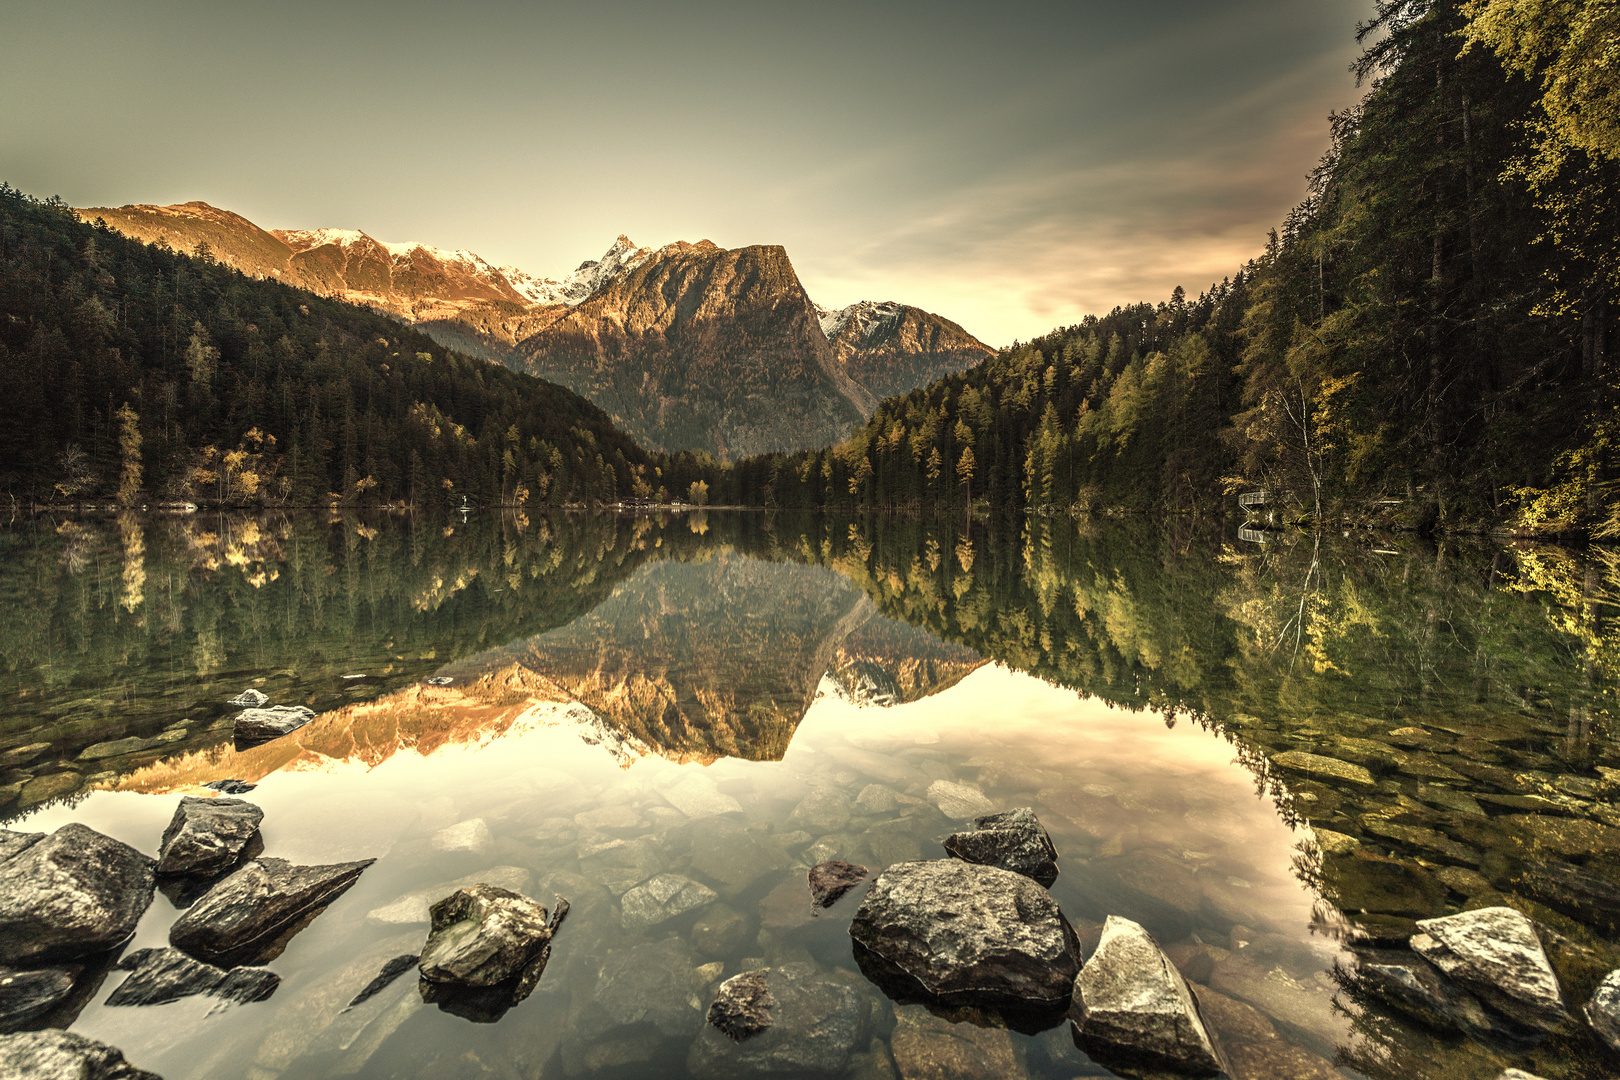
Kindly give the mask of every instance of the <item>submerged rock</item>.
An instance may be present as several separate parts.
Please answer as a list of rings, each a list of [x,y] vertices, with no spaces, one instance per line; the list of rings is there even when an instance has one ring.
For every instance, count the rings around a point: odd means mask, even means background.
[[[902,978],[896,990],[912,990],[945,1003],[1028,1011],[1061,1011],[1069,1002],[1080,963],[1075,934],[1046,890],[1027,877],[997,868],[951,860],[895,864],[880,874],[868,891],[851,924],[850,935],[869,955],[856,954],[867,974],[883,983],[895,974]]]
[[[256,805],[238,799],[183,797],[162,837],[156,871],[160,875],[211,876],[228,870],[258,834],[264,812]]]
[[[1584,1009],[1584,1015],[1600,1038],[1613,1050],[1620,1054],[1620,968],[1608,974],[1602,981]]]
[[[171,927],[169,942],[198,959],[224,966],[266,961],[279,954],[290,931],[295,931],[304,917],[313,915],[346,891],[375,860],[318,866],[296,866],[282,859],[262,858],[251,861],[216,884]]]
[[[1078,974],[1072,1011],[1079,1044],[1095,1057],[1164,1066],[1191,1074],[1215,1074],[1225,1067],[1205,1027],[1190,986],[1153,939],[1139,924],[1116,916],[1107,917],[1097,949]]]
[[[1612,877],[1575,866],[1561,860],[1528,859],[1524,861],[1514,883],[1518,889],[1558,910],[1591,925],[1612,931],[1620,927],[1620,886]]]
[[[560,1049],[564,1070],[568,1076],[623,1068],[674,1052],[689,1041],[703,1025],[702,1007],[697,995],[701,988],[695,958],[681,939],[672,937],[653,943],[640,943],[609,951],[602,961],[596,980],[575,991]]]
[[[11,857],[0,877],[0,963],[39,963],[76,958],[108,950],[129,937],[154,895],[153,860],[131,847],[77,823],[70,823]]]
[[[1281,768],[1300,773],[1322,780],[1343,782],[1366,788],[1375,786],[1376,782],[1370,772],[1363,766],[1334,758],[1301,751],[1287,751],[1272,757],[1272,763]]]
[[[315,717],[313,710],[303,706],[277,706],[268,708],[249,708],[236,715],[234,723],[234,737],[244,742],[263,742],[286,735],[302,727]]]
[[[34,1032],[0,1035],[0,1080],[162,1080],[157,1075],[137,1068],[126,1061],[121,1050],[67,1031],[45,1030]]]
[[[367,1001],[388,987],[401,975],[418,965],[420,958],[419,954],[404,954],[390,959],[373,979],[351,999],[342,1011],[346,1012]]]
[[[546,908],[531,899],[491,885],[479,884],[459,890],[432,906],[432,926],[418,964],[424,981],[448,986],[488,988],[510,983],[513,1005],[527,997],[537,983],[549,958],[552,932]]]
[[[1560,986],[1529,918],[1508,907],[1493,907],[1417,922],[1422,933],[1412,937],[1410,946],[1454,982],[1478,996],[1483,1003],[1521,1022],[1549,1031],[1567,1019]]]
[[[782,1076],[800,1078],[843,1077],[865,1028],[864,1002],[853,988],[819,976],[812,964],[798,964],[744,973],[724,983],[708,1013],[708,1020],[686,1057],[688,1072],[705,1080],[737,1080],[761,1076]]]
[[[1459,1031],[1477,1038],[1503,1033],[1474,996],[1448,981],[1428,962],[1410,953],[1393,951],[1386,954],[1372,953],[1362,956],[1349,976],[1349,985],[1355,992],[1378,1001],[1429,1027],[1444,1031]]]
[[[925,795],[947,818],[964,819],[992,813],[996,807],[978,788],[971,785],[940,779],[930,784]]]
[[[250,688],[227,700],[225,704],[245,708],[260,708],[266,706],[271,699],[264,693],[256,689]]]
[[[982,816],[975,820],[975,831],[952,834],[942,843],[946,851],[958,858],[969,862],[997,867],[1027,876],[1049,888],[1058,876],[1057,853],[1046,831],[1031,808],[1021,807],[1007,812]]]
[[[702,907],[719,899],[715,892],[700,883],[676,874],[659,874],[625,893],[621,901],[622,923],[626,929],[639,930],[655,926]]]
[[[829,861],[818,864],[810,869],[807,876],[814,907],[823,909],[831,907],[849,891],[867,879],[871,872],[866,866],[840,861]]]
[[[158,1005],[197,995],[208,995],[228,1002],[247,1003],[265,1000],[273,994],[280,982],[280,976],[264,968],[240,967],[227,971],[195,960],[175,948],[150,948],[136,951],[120,961],[117,967],[133,972],[105,1001],[110,1006]]]
[[[75,966],[32,969],[0,967],[0,1033],[17,1032],[34,1026],[71,995],[80,968]]]

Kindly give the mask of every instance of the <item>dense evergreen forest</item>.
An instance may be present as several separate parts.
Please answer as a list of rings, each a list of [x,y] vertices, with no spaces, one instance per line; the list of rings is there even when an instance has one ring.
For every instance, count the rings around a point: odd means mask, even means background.
[[[822,451],[755,458],[737,465],[729,498],[791,506],[935,506],[987,500],[996,505],[1184,510],[1208,507],[1235,491],[1263,488],[1284,520],[1375,519],[1422,528],[1506,523],[1542,531],[1620,535],[1615,379],[1605,360],[1620,275],[1620,10],[1610,3],[1539,0],[1380,0],[1374,18],[1357,29],[1364,48],[1354,70],[1369,90],[1358,106],[1330,117],[1332,146],[1309,180],[1308,196],[1273,233],[1262,254],[1192,300],[1178,287],[1166,302],[1124,307],[1005,350],[978,368],[891,400],[850,440]]]
[[[129,240],[103,226],[80,221],[60,200],[39,201],[0,184],[0,376],[14,393],[0,428],[0,495],[21,502],[139,504],[169,501],[275,506],[325,504],[586,504],[628,497],[686,496],[715,476],[712,462],[650,454],[613,427],[605,413],[566,389],[446,350],[426,336],[366,309],[242,274],[213,260],[205,249],[189,255]]]

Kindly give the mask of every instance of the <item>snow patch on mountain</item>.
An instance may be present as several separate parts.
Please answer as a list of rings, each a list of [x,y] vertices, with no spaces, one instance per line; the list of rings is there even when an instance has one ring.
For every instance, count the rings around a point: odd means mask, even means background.
[[[819,322],[826,337],[832,341],[851,321],[855,319],[859,337],[863,340],[869,339],[899,320],[905,310],[905,305],[894,302],[861,301],[841,309],[829,309],[815,304]]]
[[[346,247],[359,242],[371,240],[366,234],[357,230],[322,228],[311,230],[277,230],[274,234],[296,250],[304,250],[327,245]]]
[[[620,275],[634,270],[655,254],[652,249],[639,247],[621,233],[601,259],[582,263],[575,271],[561,278],[538,278],[514,266],[499,267],[500,271],[516,291],[534,304],[577,306]]]

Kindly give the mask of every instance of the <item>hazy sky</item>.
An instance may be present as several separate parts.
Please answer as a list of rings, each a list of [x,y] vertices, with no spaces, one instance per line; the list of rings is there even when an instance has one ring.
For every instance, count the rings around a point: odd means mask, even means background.
[[[0,0],[0,178],[36,196],[59,194],[74,206],[209,201],[270,228],[357,227],[384,241],[418,240],[554,276],[600,254],[621,231],[644,246],[706,238],[724,246],[783,243],[813,299],[828,306],[889,298],[936,310],[996,346],[1135,300],[1162,300],[1177,283],[1194,295],[1261,249],[1265,233],[1304,193],[1304,176],[1327,145],[1326,112],[1353,102],[1353,28],[1371,0],[1172,0],[884,4],[599,2],[568,5],[514,2],[96,2]]]

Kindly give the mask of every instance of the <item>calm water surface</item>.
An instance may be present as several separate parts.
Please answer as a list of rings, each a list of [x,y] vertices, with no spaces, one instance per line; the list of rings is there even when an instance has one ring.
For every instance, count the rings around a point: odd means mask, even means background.
[[[877,866],[945,855],[939,841],[984,809],[1033,806],[1061,853],[1054,895],[1089,947],[1109,913],[1145,924],[1194,983],[1239,1077],[1493,1077],[1507,1065],[1554,1077],[1604,1077],[1618,1064],[1575,1027],[1534,1047],[1497,1048],[1431,1033],[1347,992],[1339,976],[1360,948],[1409,935],[1415,918],[1508,902],[1540,921],[1572,1004],[1620,961],[1612,912],[1558,891],[1550,866],[1613,874],[1620,821],[1611,799],[1612,562],[1548,549],[1434,548],[1409,539],[1271,537],[1268,544],[1063,519],[986,523],[715,514],[659,519],[140,518],[15,522],[0,534],[0,592],[14,616],[0,631],[0,811],[9,829],[46,830],[78,820],[152,854],[180,796],[227,776],[255,783],[267,854],[302,863],[379,860],[268,964],[284,981],[269,1001],[214,1012],[206,997],[141,1009],[104,1006],[118,971],[66,1023],[166,1077],[654,1077],[682,1075],[717,983],[763,964],[803,963],[860,994],[864,1023],[848,1077],[1110,1077],[1075,1047],[1066,1024],[1035,1035],[887,999],[854,965],[847,930],[856,897],[812,918],[804,871],[830,857]],[[502,1016],[480,1024],[423,1003],[410,976],[348,1013],[342,1008],[390,958],[421,949],[428,904],[473,879],[573,903],[538,991]],[[294,736],[238,751],[222,700],[249,685],[322,714]],[[647,915],[634,890],[661,873],[695,882],[690,910]],[[160,893],[127,949],[163,944],[179,910]],[[1345,766],[1301,772],[1301,751]]]

